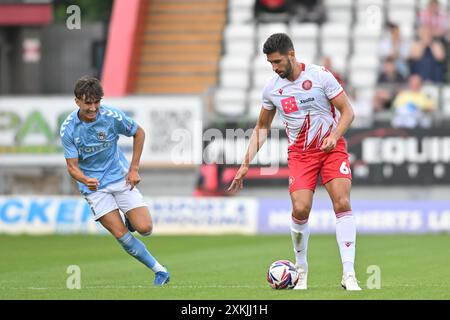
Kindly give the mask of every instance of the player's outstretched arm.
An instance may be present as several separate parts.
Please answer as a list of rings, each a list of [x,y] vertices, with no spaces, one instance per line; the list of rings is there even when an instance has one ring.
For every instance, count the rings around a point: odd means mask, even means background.
[[[131,186],[130,190],[132,190],[141,180],[138,172],[139,168],[140,159],[142,154],[145,138],[145,132],[139,125],[133,139],[133,150],[132,159],[130,165],[129,170],[126,177],[126,184]]]
[[[353,109],[349,100],[345,92],[332,99],[331,102],[339,111],[341,115],[336,128],[328,137],[324,139],[322,145],[320,149],[325,152],[328,152],[335,148],[337,143],[338,139],[343,136],[350,126],[354,118],[354,114]]]
[[[227,191],[231,193],[234,193],[243,188],[243,179],[247,173],[251,162],[257,153],[264,143],[266,139],[272,122],[277,109],[270,110],[264,109],[266,108],[261,108],[260,114],[256,125],[252,133],[249,144],[248,148],[243,161],[230,186]]]
[[[93,191],[97,191],[99,184],[99,182],[97,178],[92,178],[85,176],[81,170],[78,165],[78,158],[66,158],[67,167],[69,173],[72,177],[74,179],[81,183],[85,184],[88,188],[89,190]]]

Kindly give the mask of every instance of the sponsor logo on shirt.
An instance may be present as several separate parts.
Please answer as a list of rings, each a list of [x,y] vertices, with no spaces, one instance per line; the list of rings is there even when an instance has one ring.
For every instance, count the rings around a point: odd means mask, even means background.
[[[78,150],[82,153],[91,153],[101,151],[109,148],[113,146],[113,143],[111,142],[106,142],[102,144],[97,146],[87,147],[82,147]]]
[[[308,98],[303,100],[298,101],[301,103],[306,103],[310,102],[315,101],[315,98],[313,97]]]

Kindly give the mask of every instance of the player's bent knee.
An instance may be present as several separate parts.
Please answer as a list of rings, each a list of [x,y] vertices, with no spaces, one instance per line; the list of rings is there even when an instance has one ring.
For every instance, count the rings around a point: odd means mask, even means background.
[[[128,229],[126,228],[118,228],[116,229],[110,230],[111,234],[117,239],[119,239],[123,237],[128,231]]]
[[[341,198],[333,202],[334,211],[337,213],[338,213],[351,210],[350,201],[348,198]]]
[[[152,232],[153,226],[150,224],[142,227],[137,228],[138,233],[143,236],[148,236],[152,234]]]
[[[298,203],[299,204],[294,204],[293,209],[293,214],[295,218],[302,220],[307,219],[311,210],[311,206],[306,204]]]

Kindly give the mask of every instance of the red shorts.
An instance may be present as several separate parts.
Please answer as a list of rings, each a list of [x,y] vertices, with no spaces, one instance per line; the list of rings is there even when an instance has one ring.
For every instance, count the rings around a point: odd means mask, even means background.
[[[290,193],[300,189],[308,189],[315,191],[316,185],[320,173],[323,185],[336,178],[352,178],[348,153],[346,149],[346,143],[344,139],[340,138],[337,143],[336,147],[331,151],[327,153],[320,151],[320,149],[308,151],[300,153],[290,152],[288,156],[288,165],[290,173],[289,182],[289,189]]]

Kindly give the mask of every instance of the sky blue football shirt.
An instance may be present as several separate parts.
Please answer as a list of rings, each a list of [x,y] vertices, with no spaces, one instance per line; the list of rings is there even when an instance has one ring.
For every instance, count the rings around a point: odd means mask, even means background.
[[[135,135],[138,127],[137,123],[128,117],[120,110],[102,104],[97,115],[97,119],[93,122],[83,122],[78,117],[78,109],[72,112],[61,125],[60,130],[61,141],[64,148],[64,154],[65,158],[78,158],[79,167],[86,176],[92,178],[97,178],[100,182],[98,189],[104,188],[108,185],[124,178],[128,172],[129,164],[122,151],[117,144],[120,134],[130,137]],[[78,182],[79,188],[81,193],[92,193],[85,184]]]

